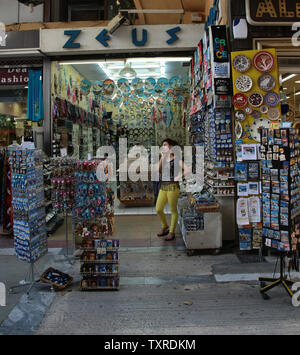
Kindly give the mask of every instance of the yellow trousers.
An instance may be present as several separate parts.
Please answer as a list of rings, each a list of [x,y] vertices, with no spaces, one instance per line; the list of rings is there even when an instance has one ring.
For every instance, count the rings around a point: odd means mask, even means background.
[[[178,214],[177,207],[178,199],[180,195],[180,190],[179,188],[172,191],[167,191],[160,189],[156,205],[156,211],[162,225],[162,228],[167,228],[168,225],[164,211],[165,204],[168,203],[170,208],[171,214],[171,223],[169,231],[171,233],[175,233],[176,228],[178,220]]]

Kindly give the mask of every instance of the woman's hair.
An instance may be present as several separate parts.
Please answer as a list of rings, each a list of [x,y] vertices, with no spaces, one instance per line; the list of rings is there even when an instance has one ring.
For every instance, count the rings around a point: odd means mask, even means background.
[[[180,145],[175,141],[171,139],[167,138],[163,140],[162,144],[166,142],[167,144],[168,142],[169,146],[173,146],[172,147]]]

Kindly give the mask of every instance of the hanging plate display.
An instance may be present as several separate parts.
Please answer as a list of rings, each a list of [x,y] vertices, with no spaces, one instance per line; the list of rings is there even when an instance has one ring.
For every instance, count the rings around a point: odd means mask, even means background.
[[[235,85],[237,89],[238,90],[242,92],[246,92],[250,91],[253,85],[253,82],[251,78],[247,75],[240,75],[235,81]]]
[[[256,92],[255,92],[251,94],[248,99],[249,104],[254,107],[260,107],[263,103],[264,99],[262,95],[260,93]]]
[[[258,80],[258,85],[261,90],[268,92],[274,89],[275,85],[276,85],[276,81],[274,77],[270,74],[266,73],[262,75],[261,75]]]
[[[281,115],[279,109],[275,108],[271,108],[268,112],[267,117],[268,115],[268,117],[271,121],[275,121],[279,120]]]
[[[182,84],[182,83],[181,79],[177,76],[175,76],[171,78],[169,82],[169,84],[170,88],[175,89],[180,88]]]
[[[92,90],[95,95],[100,95],[102,91],[103,84],[102,81],[96,81],[98,80],[94,81],[92,86]]]
[[[246,117],[246,115],[244,111],[242,110],[237,110],[239,111],[235,111],[235,119],[238,121],[243,121]]]
[[[113,94],[115,89],[115,85],[114,81],[110,79],[106,79],[103,83],[103,95],[106,96],[111,97]]]
[[[163,92],[167,90],[169,83],[168,79],[164,78],[159,78],[157,82],[158,87],[163,91]]]
[[[245,111],[246,115],[251,115],[253,111],[251,107],[250,108],[249,106],[245,108]]]
[[[254,110],[252,113],[252,117],[255,119],[259,119],[261,116],[261,112],[257,110]]]
[[[233,97],[233,104],[236,108],[240,109],[246,107],[247,103],[248,103],[247,98],[244,94],[239,93],[237,94]]]
[[[274,67],[274,63],[275,63],[273,55],[270,53],[265,51],[261,51],[255,55],[253,59],[253,64],[256,69],[260,72],[264,72],[263,73],[272,71],[272,70]]]
[[[279,95],[278,94],[274,92],[271,92],[267,94],[264,99],[266,104],[272,107],[274,107],[278,105],[280,101]]]
[[[147,92],[154,93],[154,89],[156,84],[156,80],[154,78],[150,77],[145,80],[145,89]]]
[[[237,139],[240,139],[241,138],[243,133],[243,129],[241,123],[239,122],[237,122],[235,128],[235,134]]]
[[[251,62],[250,58],[245,55],[238,55],[234,58],[233,62],[233,66],[236,71],[243,73],[247,72],[250,68],[251,64]]]
[[[262,105],[260,109],[260,110],[262,114],[266,114],[269,110],[268,106],[266,105]]]
[[[255,120],[250,127],[251,138],[258,142],[260,142],[260,129],[263,128],[270,128],[271,123],[270,122],[268,119],[264,118],[260,118],[260,119]]]

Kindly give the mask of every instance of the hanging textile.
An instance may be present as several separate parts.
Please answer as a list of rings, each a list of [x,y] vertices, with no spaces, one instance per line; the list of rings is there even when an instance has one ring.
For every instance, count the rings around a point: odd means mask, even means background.
[[[27,119],[35,122],[39,121],[43,119],[43,99],[42,76],[42,70],[34,70],[30,69],[29,72],[28,93],[27,104]]]

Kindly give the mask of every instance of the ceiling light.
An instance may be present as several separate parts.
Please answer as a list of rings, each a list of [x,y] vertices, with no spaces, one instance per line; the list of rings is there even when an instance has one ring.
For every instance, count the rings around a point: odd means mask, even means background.
[[[298,76],[296,74],[292,74],[282,79],[282,83],[291,79],[295,77],[296,76]]]
[[[300,83],[299,79],[298,81],[295,81],[295,84],[300,84]]]
[[[296,93],[295,92],[295,96],[296,96],[300,95],[300,91]]]
[[[128,79],[132,79],[136,77],[137,75],[136,71],[135,70],[131,68],[131,64],[130,63],[126,63],[123,69],[119,72],[119,76],[122,76],[127,78]]]

